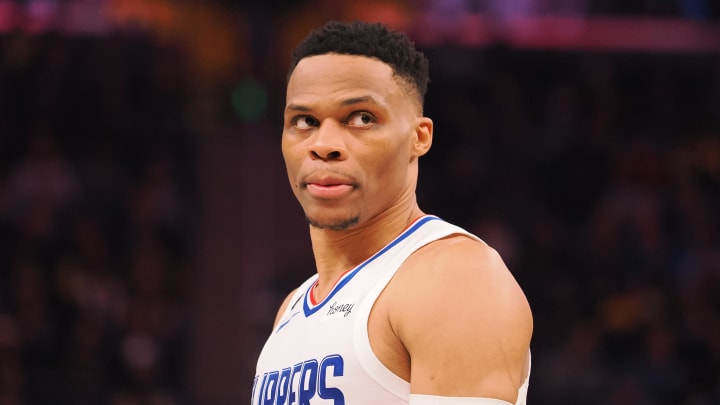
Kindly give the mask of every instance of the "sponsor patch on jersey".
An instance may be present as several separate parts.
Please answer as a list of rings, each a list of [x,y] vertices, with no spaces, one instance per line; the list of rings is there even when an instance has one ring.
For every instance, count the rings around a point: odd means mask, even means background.
[[[329,301],[324,309],[325,315],[324,313],[323,321],[331,320],[344,319],[350,316],[351,313],[356,309],[356,305],[357,299],[354,297],[342,297],[338,299],[333,299]]]

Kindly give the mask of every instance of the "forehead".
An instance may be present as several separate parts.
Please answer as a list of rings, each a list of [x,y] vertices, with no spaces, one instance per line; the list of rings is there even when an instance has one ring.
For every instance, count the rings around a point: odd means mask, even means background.
[[[297,65],[290,77],[287,89],[287,103],[300,104],[322,101],[328,101],[350,97],[357,97],[370,95],[386,102],[396,101],[403,96],[398,80],[394,75],[391,67],[385,63],[376,59],[362,56],[330,54],[307,57],[301,60]]]

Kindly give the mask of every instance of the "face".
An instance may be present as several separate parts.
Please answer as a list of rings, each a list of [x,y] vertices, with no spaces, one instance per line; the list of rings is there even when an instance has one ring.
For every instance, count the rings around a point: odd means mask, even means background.
[[[394,76],[390,66],[375,59],[359,56],[327,54],[302,59],[295,68],[288,82],[282,141],[282,149],[291,186],[311,225],[320,228],[339,230],[347,229],[377,216],[415,203],[415,187],[417,180],[417,158],[429,150],[432,137],[432,121],[421,116],[421,109],[415,95]]]

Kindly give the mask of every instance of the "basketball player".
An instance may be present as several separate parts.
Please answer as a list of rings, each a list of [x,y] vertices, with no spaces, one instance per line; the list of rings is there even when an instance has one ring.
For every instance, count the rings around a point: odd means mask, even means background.
[[[526,297],[496,251],[468,232],[422,211],[415,200],[419,158],[429,151],[433,137],[433,122],[422,114],[428,78],[427,60],[403,33],[392,31],[379,24],[330,22],[311,33],[294,51],[287,87],[282,148],[291,187],[307,218],[317,272],[284,300],[258,362],[252,397],[252,405],[276,404],[463,405],[524,404],[529,381],[532,316]]]

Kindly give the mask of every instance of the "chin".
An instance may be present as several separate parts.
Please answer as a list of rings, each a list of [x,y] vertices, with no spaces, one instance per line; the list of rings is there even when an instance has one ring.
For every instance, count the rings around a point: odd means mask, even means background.
[[[323,229],[337,231],[341,231],[349,229],[353,227],[358,224],[360,219],[359,215],[355,215],[347,218],[339,219],[325,219],[321,220],[316,218],[306,217],[307,223],[311,226],[318,229]]]

